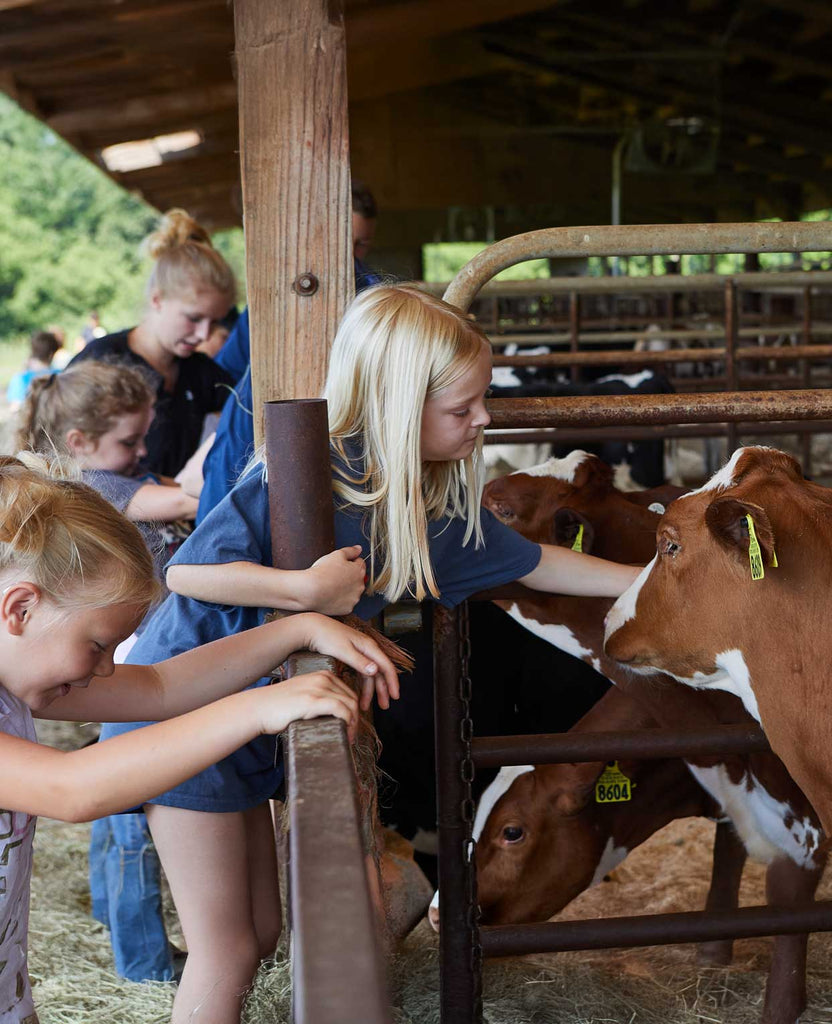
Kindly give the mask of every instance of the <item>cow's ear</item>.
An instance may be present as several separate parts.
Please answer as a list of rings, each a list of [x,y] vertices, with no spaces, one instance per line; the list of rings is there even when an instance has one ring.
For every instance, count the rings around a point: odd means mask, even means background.
[[[575,490],[580,490],[592,485],[605,491],[612,488],[614,476],[613,470],[610,466],[595,455],[587,454],[577,467],[572,480],[572,485]]]
[[[760,547],[764,564],[770,566],[776,564],[773,531],[766,512],[761,506],[729,497],[715,498],[706,510],[705,521],[712,534],[722,545],[744,559],[748,557],[750,538],[748,516],[752,517],[754,534]]]
[[[582,515],[574,509],[564,507],[557,510],[554,517],[554,541],[557,546],[568,547],[587,553],[591,552],[594,541],[594,530],[591,523]]]
[[[558,784],[554,799],[554,808],[557,815],[565,817],[575,816],[583,811],[593,796],[596,783],[605,767],[605,762],[558,765]]]

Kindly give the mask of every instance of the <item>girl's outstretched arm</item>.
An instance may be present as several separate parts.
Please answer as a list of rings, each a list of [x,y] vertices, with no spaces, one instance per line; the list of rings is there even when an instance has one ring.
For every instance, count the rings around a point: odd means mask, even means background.
[[[279,570],[248,561],[239,561],[227,563],[197,564],[178,563],[169,567],[166,574],[167,585],[173,592],[202,601],[241,606],[285,609],[290,611],[313,610],[330,615],[342,615],[350,613],[363,594],[366,570],[359,545],[335,550],[322,557],[307,570]]]
[[[518,581],[533,589],[548,592],[581,596],[604,597],[617,597],[632,584],[643,567],[635,567],[609,561],[574,551],[564,547],[543,544],[541,560],[533,571]]]
[[[371,638],[325,616],[307,613],[287,617],[199,647],[154,665],[117,665],[111,675],[94,677],[87,686],[73,686],[70,693],[57,699],[45,709],[38,712],[38,717],[75,721],[157,721],[179,715],[235,692],[266,675],[294,651],[308,649],[332,656],[355,670],[365,683],[372,679],[381,705],[386,706],[389,697],[397,698],[399,691],[396,670],[389,659]]]
[[[168,522],[184,519],[192,519],[196,517],[199,499],[190,495],[178,484],[173,482],[169,484],[145,484],[137,490],[125,508],[125,514],[131,521],[145,521]]]
[[[184,715],[139,729],[75,751],[65,752],[0,733],[0,807],[70,821],[83,821],[135,807],[175,786],[262,734],[282,732],[291,721],[331,714],[345,721],[352,737],[357,723],[357,700],[348,686],[326,671],[299,676],[277,686],[263,687],[232,695]]]

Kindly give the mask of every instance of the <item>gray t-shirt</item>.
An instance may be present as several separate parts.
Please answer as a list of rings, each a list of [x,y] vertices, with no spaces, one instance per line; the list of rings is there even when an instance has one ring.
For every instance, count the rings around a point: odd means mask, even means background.
[[[37,1024],[27,966],[28,925],[33,841],[36,819],[25,812],[0,810],[0,1024]],[[37,743],[31,711],[23,702],[0,686],[0,732]]]

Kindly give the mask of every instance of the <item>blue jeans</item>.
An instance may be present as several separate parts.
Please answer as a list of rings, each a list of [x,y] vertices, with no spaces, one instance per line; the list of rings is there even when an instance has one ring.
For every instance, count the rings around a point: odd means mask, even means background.
[[[93,822],[89,855],[90,883],[93,918],[108,926],[115,960],[115,969],[120,976],[134,981],[157,980],[170,981],[174,976],[170,948],[163,921],[160,882],[160,863],[143,813],[113,815]]]

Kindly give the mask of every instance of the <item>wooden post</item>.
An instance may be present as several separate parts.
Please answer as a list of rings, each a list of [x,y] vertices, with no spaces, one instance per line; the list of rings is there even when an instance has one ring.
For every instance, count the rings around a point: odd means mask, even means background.
[[[234,0],[242,181],[256,442],[263,440],[263,401],[320,396],[325,378],[330,344],[353,290],[351,214],[346,75],[346,51],[342,0]]]

